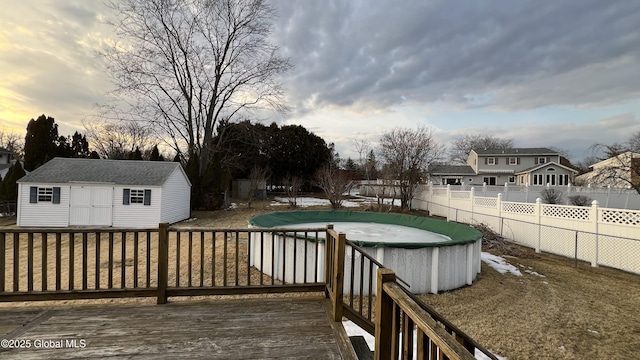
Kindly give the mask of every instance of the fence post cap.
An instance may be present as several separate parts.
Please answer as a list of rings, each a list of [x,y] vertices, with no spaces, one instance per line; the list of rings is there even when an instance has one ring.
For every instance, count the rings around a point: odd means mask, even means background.
[[[598,206],[599,204],[600,203],[596,200],[593,200],[591,204],[593,205],[591,206]]]
[[[542,202],[541,198],[537,197],[539,198],[536,198],[536,204],[540,204]]]

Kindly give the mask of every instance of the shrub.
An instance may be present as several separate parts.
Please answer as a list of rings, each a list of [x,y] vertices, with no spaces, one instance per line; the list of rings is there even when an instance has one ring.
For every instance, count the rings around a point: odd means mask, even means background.
[[[592,199],[590,197],[583,195],[573,195],[568,198],[570,204],[576,206],[588,206],[592,203]]]
[[[561,191],[554,189],[548,188],[550,189],[544,189],[540,194],[543,201],[548,204],[558,204],[561,202],[563,194]]]

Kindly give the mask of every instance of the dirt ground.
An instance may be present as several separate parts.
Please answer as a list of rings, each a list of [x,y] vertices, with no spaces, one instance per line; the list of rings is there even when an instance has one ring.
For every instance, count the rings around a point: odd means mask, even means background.
[[[503,275],[483,263],[481,273],[472,286],[436,295],[420,295],[426,302],[492,352],[511,360],[518,359],[640,359],[640,276],[602,267],[594,268],[586,263],[579,263],[576,269],[572,260],[549,254],[538,254],[525,248],[520,258],[506,257],[509,262],[520,269],[524,276]],[[269,202],[256,202],[251,209],[240,203],[237,209],[208,212],[194,212],[191,220],[175,226],[193,227],[206,226],[216,228],[246,228],[249,217],[266,212],[289,210],[286,206],[269,207]],[[155,299],[106,299],[99,302],[155,302]],[[42,306],[44,303],[13,303],[0,306]],[[49,302],[53,304],[82,303],[86,301],[70,301],[66,302]],[[5,218],[0,226],[12,226]]]

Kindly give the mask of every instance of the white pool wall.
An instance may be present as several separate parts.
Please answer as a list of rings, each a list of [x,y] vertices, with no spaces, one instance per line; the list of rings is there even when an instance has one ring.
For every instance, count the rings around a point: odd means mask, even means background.
[[[398,276],[410,285],[409,290],[416,294],[433,293],[455,289],[472,283],[480,271],[481,238],[474,242],[441,246],[430,246],[413,249],[394,247],[363,247],[364,251],[386,267],[392,269]],[[265,274],[288,283],[304,283],[305,272],[308,282],[314,282],[317,269],[317,282],[324,282],[324,242],[318,243],[318,260],[316,264],[315,242],[290,236],[274,235],[273,247],[277,248],[272,261],[277,274],[272,274],[271,234],[265,234],[264,241],[261,245],[259,232],[251,235],[250,246],[252,265],[262,270]],[[351,293],[351,247],[347,246],[345,253],[345,267],[344,294]],[[363,293],[367,296],[369,279],[368,261],[365,266]],[[360,255],[356,252],[356,260],[354,268],[354,278],[358,279],[360,275]],[[359,295],[359,282],[354,284],[353,295]],[[297,256],[295,271],[295,280],[292,264],[294,257],[294,249]],[[372,288],[374,293],[376,274],[374,270]],[[307,243],[306,267],[304,260],[304,248]],[[288,268],[282,274],[283,264]],[[261,261],[261,246],[263,248]]]

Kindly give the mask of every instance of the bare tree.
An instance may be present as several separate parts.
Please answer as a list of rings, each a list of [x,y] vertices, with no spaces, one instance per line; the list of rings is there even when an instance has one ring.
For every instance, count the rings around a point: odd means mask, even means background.
[[[4,128],[0,130],[0,147],[12,152],[18,157],[18,159],[22,157],[23,152],[24,148],[24,138],[17,134],[12,131],[8,133]]]
[[[347,171],[341,170],[325,164],[316,174],[315,179],[315,183],[324,193],[327,198],[330,202],[333,209],[340,209],[345,198],[345,194],[349,194],[349,193],[355,184],[355,182],[349,178]]]
[[[297,176],[287,176],[284,181],[284,187],[285,195],[289,204],[290,208],[297,208],[298,204],[297,203],[297,199],[298,193],[300,189],[304,183],[303,179]]]
[[[154,137],[150,128],[139,122],[117,121],[102,122],[95,120],[84,120],[83,124],[86,136],[91,146],[98,154],[101,158],[116,159],[126,159],[130,153],[134,152],[136,148],[143,152],[147,150],[151,151],[152,147],[158,140]]]
[[[467,159],[469,154],[472,149],[505,149],[513,147],[513,139],[502,139],[489,135],[484,135],[478,134],[476,135],[467,135],[463,137],[455,139],[448,150],[450,162],[458,164],[466,164]]]
[[[370,180],[370,175],[369,166],[367,166],[367,156],[371,149],[371,143],[366,138],[361,140],[354,140],[354,145],[359,157],[358,158],[358,168],[364,171],[365,179]]]
[[[269,170],[266,168],[258,166],[254,166],[251,171],[249,176],[250,184],[248,195],[247,206],[250,208],[254,200],[259,196],[260,190],[265,190],[266,181],[269,176]]]
[[[119,117],[146,121],[162,134],[183,159],[197,156],[199,176],[203,176],[211,159],[214,145],[212,141],[217,123],[222,118],[230,119],[243,110],[268,107],[284,111],[283,92],[276,76],[292,68],[288,59],[277,56],[278,47],[268,42],[275,14],[275,9],[264,0],[120,0],[107,3],[117,14],[118,20],[112,23],[120,40],[101,52],[108,65],[108,71],[116,86],[114,94],[128,105],[124,113],[115,114]]]
[[[378,179],[381,183],[380,185],[374,187],[375,196],[377,201],[378,211],[381,212],[390,212],[393,208],[395,201],[398,196],[398,188],[397,183],[394,179],[394,174],[390,172],[388,166],[382,169],[379,179]]]
[[[396,182],[400,193],[401,209],[409,209],[417,186],[427,171],[428,166],[440,157],[442,150],[442,146],[437,143],[430,129],[424,127],[420,127],[414,130],[410,129],[396,128],[382,136],[380,142],[379,149],[381,157],[390,172],[391,176]]]

